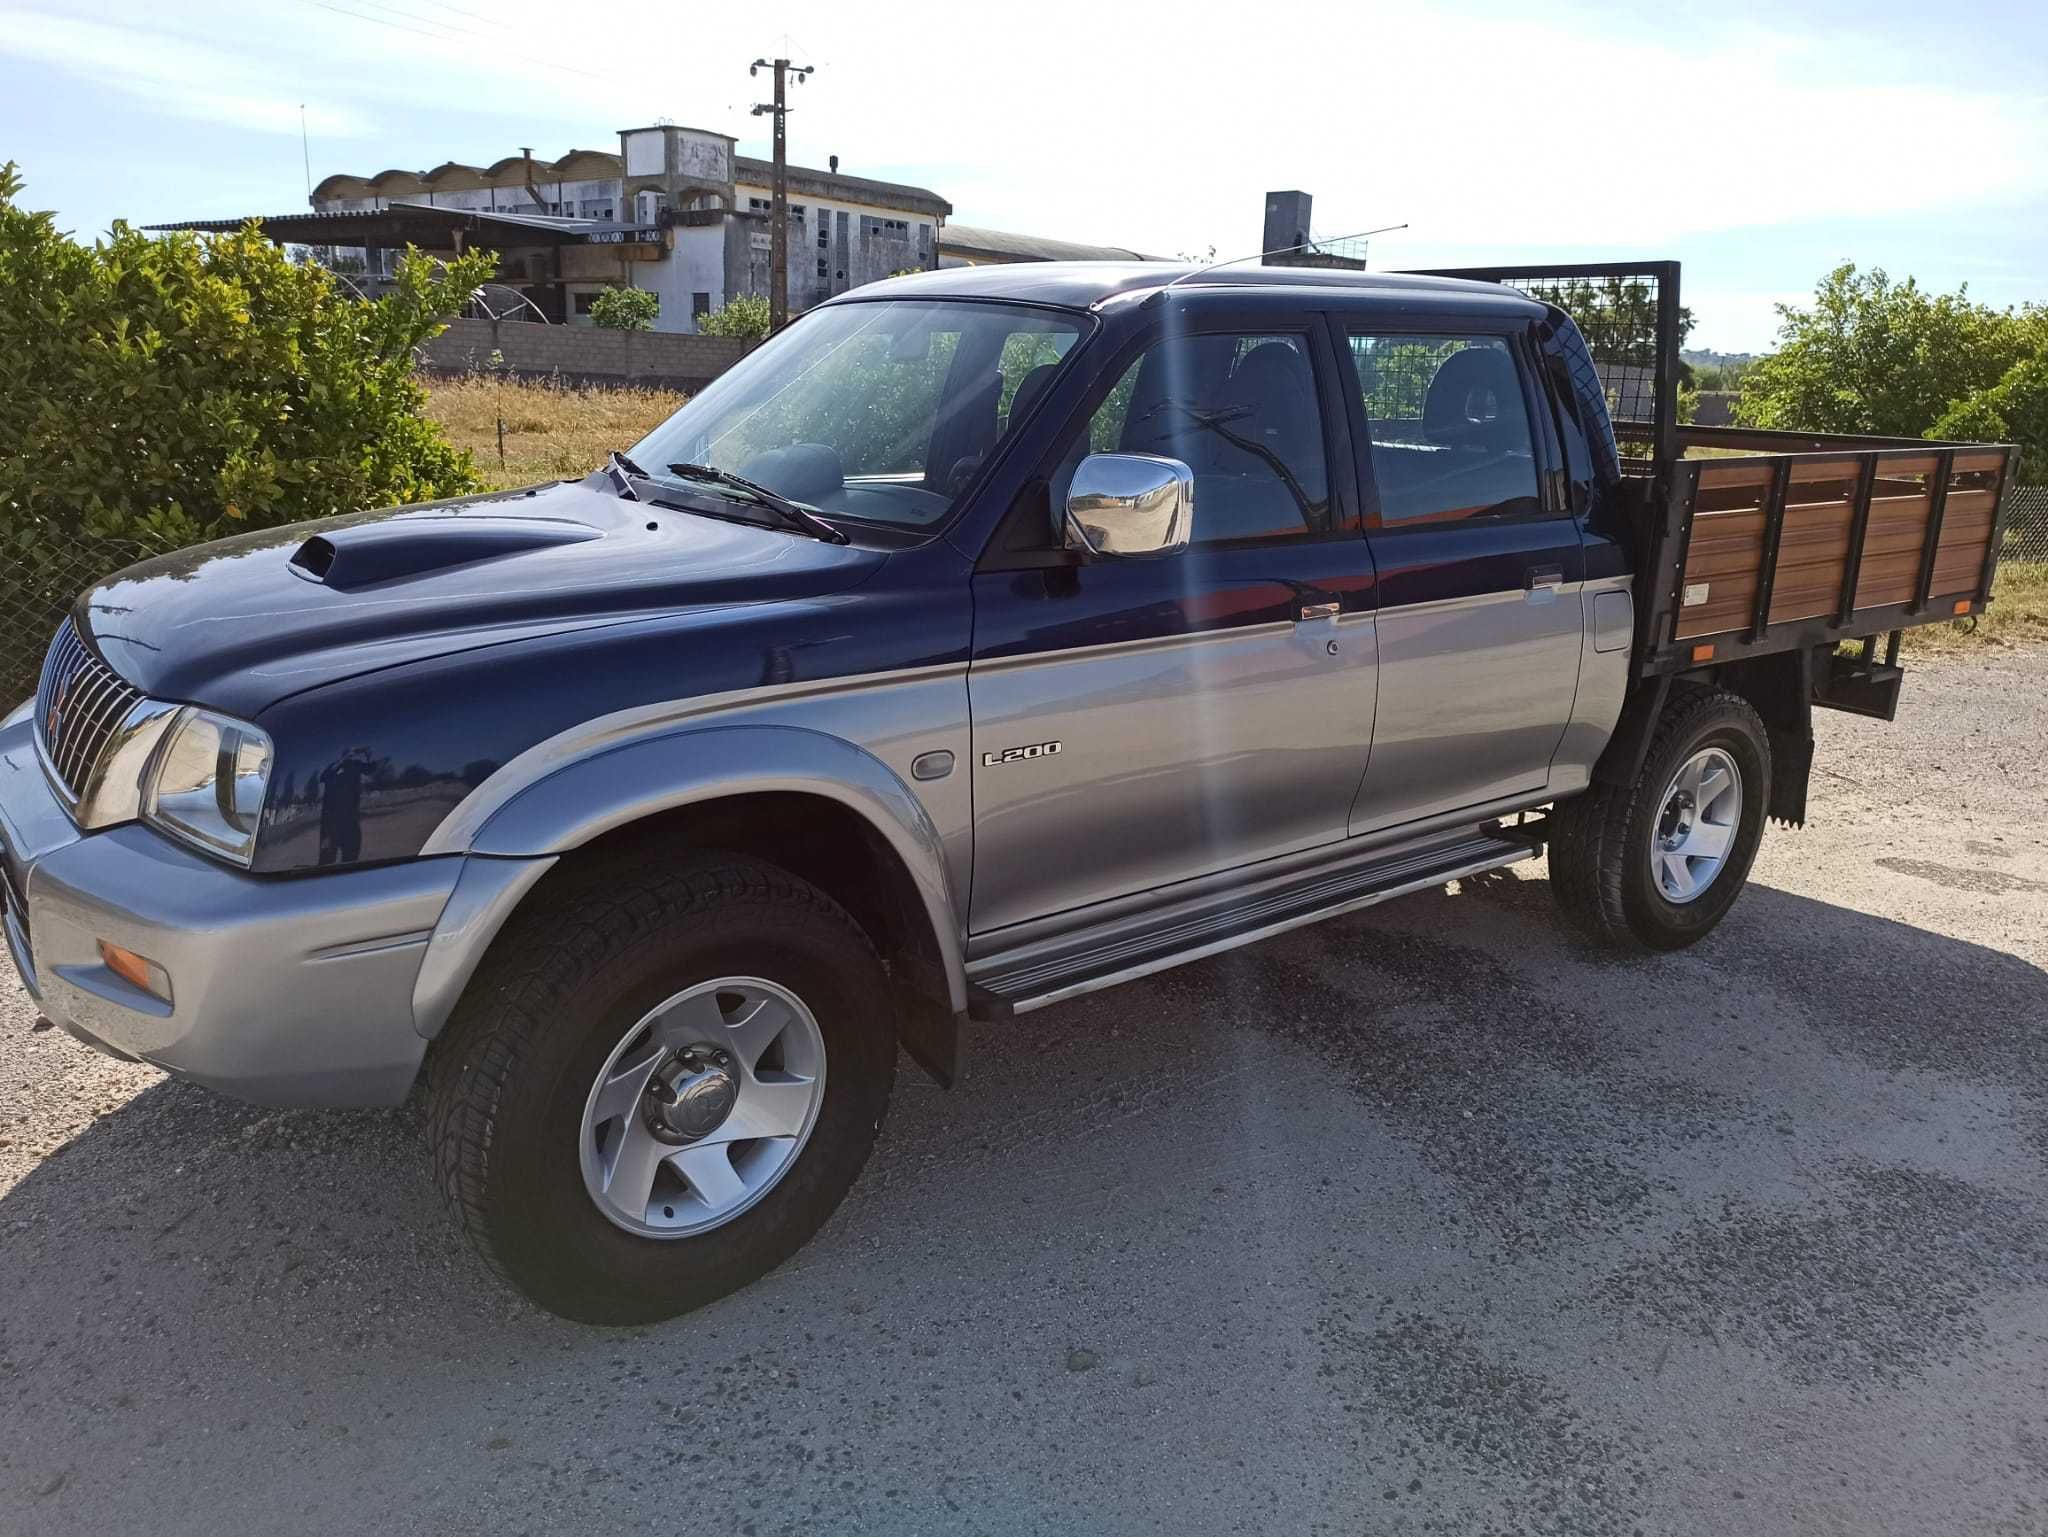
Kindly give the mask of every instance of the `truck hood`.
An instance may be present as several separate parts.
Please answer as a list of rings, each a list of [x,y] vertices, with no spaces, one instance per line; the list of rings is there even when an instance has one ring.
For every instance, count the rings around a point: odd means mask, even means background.
[[[523,639],[683,610],[822,596],[851,588],[880,568],[883,553],[622,499],[602,476],[585,481],[303,523],[203,545],[125,569],[81,597],[74,616],[115,670],[151,697],[209,705],[248,718],[290,694],[370,671]]]

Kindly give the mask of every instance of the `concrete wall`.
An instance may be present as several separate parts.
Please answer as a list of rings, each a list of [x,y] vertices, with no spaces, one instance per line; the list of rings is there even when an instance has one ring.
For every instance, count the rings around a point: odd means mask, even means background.
[[[504,367],[515,375],[558,376],[576,383],[633,383],[692,390],[716,377],[745,354],[751,344],[735,339],[657,332],[637,333],[509,321],[498,323],[465,319],[452,322],[447,331],[420,349],[420,367],[432,373],[461,373],[487,370],[494,349],[502,355]]]

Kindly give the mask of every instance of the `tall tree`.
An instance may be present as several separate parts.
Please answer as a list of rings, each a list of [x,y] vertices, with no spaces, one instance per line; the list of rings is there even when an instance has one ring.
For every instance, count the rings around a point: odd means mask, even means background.
[[[1910,278],[1895,284],[1881,268],[1863,273],[1846,262],[1823,277],[1810,307],[1780,304],[1779,348],[1756,362],[1743,379],[1735,415],[1741,424],[1760,428],[1916,437],[1928,433],[1955,402],[1996,384],[2029,353],[2039,350],[2046,327],[2035,323],[2032,312],[2001,311],[1969,301],[1966,286],[1953,294],[1930,294]]]

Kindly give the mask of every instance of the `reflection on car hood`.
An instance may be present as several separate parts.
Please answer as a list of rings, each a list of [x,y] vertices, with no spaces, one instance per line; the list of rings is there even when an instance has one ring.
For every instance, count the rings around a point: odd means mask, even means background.
[[[881,553],[622,499],[601,476],[586,481],[298,524],[195,547],[118,572],[80,598],[76,616],[113,668],[153,697],[203,703],[247,717],[290,694],[367,671],[561,631],[685,610],[825,595],[850,588],[879,568]]]

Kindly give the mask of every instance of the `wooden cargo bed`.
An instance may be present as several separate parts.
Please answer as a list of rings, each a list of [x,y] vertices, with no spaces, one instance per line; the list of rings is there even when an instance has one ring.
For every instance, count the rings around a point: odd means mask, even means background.
[[[1675,435],[1680,456],[1656,480],[1667,507],[1649,509],[1651,565],[1639,600],[1646,611],[1644,671],[1655,672],[1922,624],[1976,612],[1989,597],[1999,534],[1999,510],[2014,452],[2009,447],[1680,427]],[[1723,456],[1691,457],[1705,449]]]

